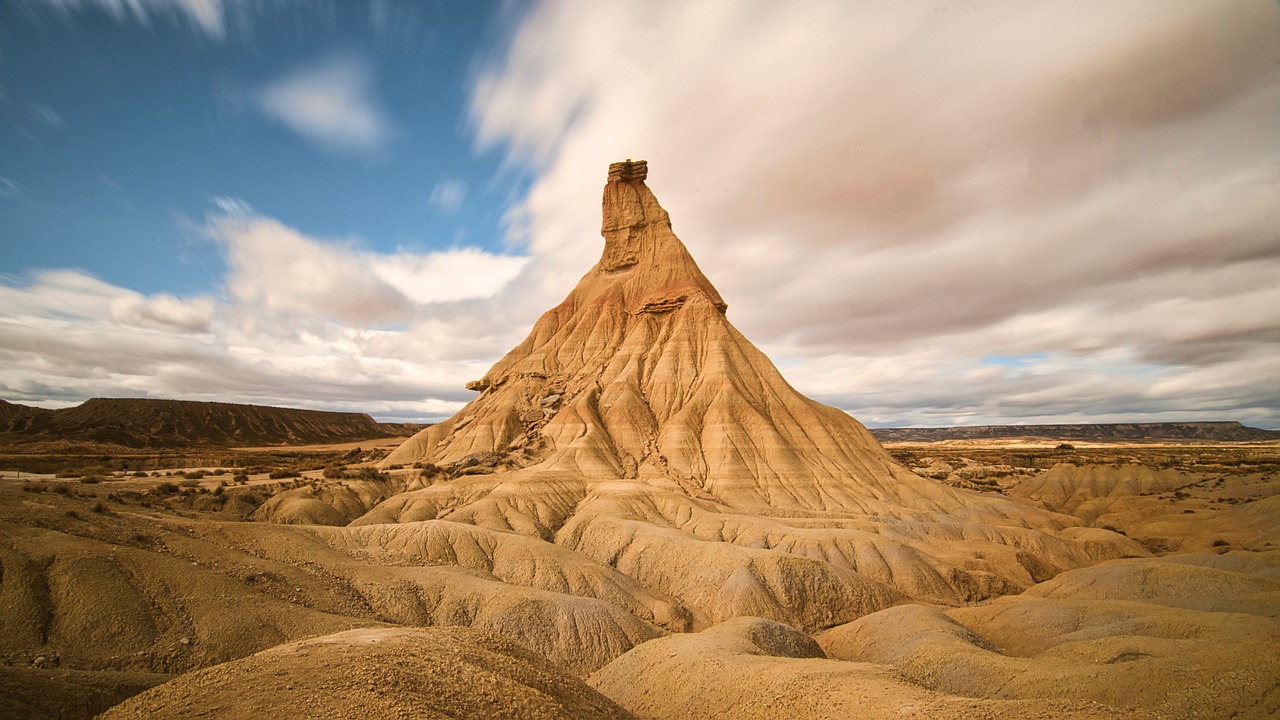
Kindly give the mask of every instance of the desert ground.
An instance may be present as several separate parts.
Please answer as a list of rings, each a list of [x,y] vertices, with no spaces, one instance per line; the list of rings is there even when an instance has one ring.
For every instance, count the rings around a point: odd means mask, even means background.
[[[527,339],[468,387],[478,395],[456,415],[406,438],[330,446],[208,447],[75,456],[58,449],[0,456],[13,469],[0,480],[0,716],[29,718],[345,717],[664,718],[1270,718],[1280,709],[1280,441],[1089,442],[1033,437],[881,445],[855,418],[800,395],[727,319],[727,306],[671,229],[670,219],[644,183],[643,162],[613,165],[603,196],[603,257],[561,304],[540,317]]]

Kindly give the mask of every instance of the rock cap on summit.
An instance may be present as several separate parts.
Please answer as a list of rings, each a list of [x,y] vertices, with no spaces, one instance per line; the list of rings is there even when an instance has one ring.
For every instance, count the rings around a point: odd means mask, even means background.
[[[633,160],[629,158],[625,161],[610,163],[608,177],[609,182],[621,182],[644,181],[647,176],[647,160]]]

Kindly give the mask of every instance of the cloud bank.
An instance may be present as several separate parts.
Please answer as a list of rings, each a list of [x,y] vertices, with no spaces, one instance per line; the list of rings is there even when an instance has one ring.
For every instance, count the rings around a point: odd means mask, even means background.
[[[369,411],[386,418],[439,418],[471,398],[462,388],[523,337],[538,314],[558,302],[600,254],[598,194],[609,162],[631,157],[650,160],[649,183],[671,213],[678,233],[728,302],[731,320],[774,359],[794,386],[873,425],[1225,419],[1280,429],[1280,143],[1280,6],[1271,0],[983,3],[814,0],[805,3],[636,0],[591,4],[544,0],[515,20],[509,44],[474,79],[472,117],[479,147],[498,150],[536,177],[528,194],[507,211],[517,257],[460,248],[425,254],[370,252],[358,238],[314,238],[234,201],[219,200],[203,229],[223,251],[228,268],[221,292],[204,297],[146,296],[68,269],[0,280],[0,390],[8,400],[69,404],[100,394],[206,399]],[[280,78],[255,95],[257,109],[327,151],[364,154],[384,147],[395,132],[378,103],[367,65],[337,57]],[[162,6],[209,30],[219,26],[184,8],[209,5],[225,16],[230,3],[64,1],[67,8],[97,2],[135,18]],[[426,201],[442,214],[467,202],[467,187],[443,177]],[[0,197],[17,198],[20,188],[0,178]]]
[[[674,217],[678,232],[730,305],[730,319],[781,364],[792,384],[873,424],[1223,418],[1280,428],[1280,145],[1275,142],[1275,118],[1280,117],[1280,6],[1270,0],[1080,3],[684,2],[638,1],[588,5],[553,0],[536,5],[521,21],[507,53],[478,80],[472,113],[480,142],[538,170],[539,178],[514,215],[545,275],[570,282],[599,246],[596,198],[606,163],[630,157],[650,160],[650,184]]]
[[[495,298],[525,269],[527,258],[492,254],[468,247],[421,254],[382,254],[362,249],[358,241],[309,237],[275,219],[257,214],[242,203],[221,198],[202,229],[225,253],[228,268],[223,295],[180,298],[165,294],[145,295],[104,282],[78,270],[45,271],[19,282],[0,283],[0,388],[5,400],[53,405],[76,404],[88,397],[104,395],[200,399],[371,412],[387,419],[442,418],[457,410],[470,395],[462,386],[487,370],[491,357],[519,341],[506,322],[493,323]]]

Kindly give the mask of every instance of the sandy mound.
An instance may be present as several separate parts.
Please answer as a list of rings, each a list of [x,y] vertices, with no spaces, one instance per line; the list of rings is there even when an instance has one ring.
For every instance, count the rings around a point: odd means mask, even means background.
[[[387,498],[417,487],[421,483],[409,481],[404,474],[387,476],[383,479],[348,479],[331,483],[319,483],[311,486],[287,490],[274,495],[255,510],[252,517],[257,521],[285,524],[344,526],[365,514],[373,507]]]
[[[1131,560],[1115,561],[1064,573],[1027,591],[1028,596],[1051,598],[1083,598],[1101,600],[1129,600],[1189,609],[1217,612],[1245,613],[1280,617],[1280,551],[1259,554],[1233,553],[1235,557],[1209,556],[1176,556],[1140,561]]]
[[[1274,579],[1171,562],[1122,561],[1064,574],[1017,597],[1001,598],[979,606],[944,611],[922,606],[898,606],[828,631],[819,640],[830,657],[889,666],[912,682],[940,692],[971,697],[1086,700],[1126,709],[1142,708],[1175,718],[1268,718],[1280,710],[1280,621],[1240,611],[1246,609],[1273,616],[1280,607]]]
[[[66,668],[179,673],[238,658],[283,642],[322,633],[380,624],[471,626],[503,634],[580,673],[591,672],[640,642],[689,626],[688,612],[678,603],[653,592],[607,566],[537,539],[446,522],[359,528],[291,527],[273,524],[200,521],[120,510],[92,513],[90,500],[57,495],[34,496],[10,492],[0,507],[0,578],[0,657],[19,666],[56,653]]]
[[[1175,490],[1195,482],[1197,478],[1190,473],[1172,469],[1158,470],[1142,465],[1074,465],[1060,462],[1049,470],[1036,476],[1023,480],[1011,490],[1011,494],[1040,502],[1050,509],[1076,515],[1090,521],[1105,513],[1114,500]]]
[[[740,617],[697,634],[673,636],[642,644],[587,679],[590,684],[642,718],[842,719],[959,718],[1144,718],[1147,714],[1122,712],[1088,702],[1057,700],[1021,700],[950,697],[902,680],[891,668],[865,663],[826,659],[811,638],[785,626],[761,619]]]
[[[0,717],[27,720],[61,720],[92,717],[129,697],[169,680],[172,676],[159,674],[71,670],[63,668],[51,668],[47,666],[41,668],[29,667],[0,667]]]
[[[542,719],[627,718],[632,716],[592,689],[519,646],[478,631],[450,628],[358,630],[283,645],[237,661],[191,673],[134,697],[104,714],[102,719],[219,717],[226,720],[270,718],[483,718]]]
[[[1192,469],[1156,469],[1138,464],[1082,465],[1060,464],[1037,476],[1023,480],[1009,490],[1011,495],[1028,499],[1051,510],[1072,514],[1089,524],[1118,529],[1154,551],[1198,552],[1223,547],[1264,551],[1276,547],[1280,533],[1280,481],[1263,461],[1252,470],[1209,465]]]

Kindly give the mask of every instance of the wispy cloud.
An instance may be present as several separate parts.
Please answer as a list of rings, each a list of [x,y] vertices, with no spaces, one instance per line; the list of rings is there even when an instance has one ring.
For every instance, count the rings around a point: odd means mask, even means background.
[[[1266,0],[1220,4],[1124,0],[1096,6],[1057,0],[1024,5],[823,1],[800,4],[639,1],[592,5],[549,0],[530,8],[508,45],[508,54],[476,82],[473,110],[480,142],[505,147],[511,160],[538,168],[539,178],[515,214],[527,234],[540,277],[571,282],[598,248],[597,195],[606,163],[631,156],[650,160],[650,184],[670,210],[678,232],[724,295],[735,323],[779,361],[794,384],[873,422],[1003,421],[1035,417],[1237,417],[1279,427],[1280,244],[1274,198],[1280,195],[1280,147],[1269,130],[1280,115],[1280,5]],[[1019,368],[983,366],[991,354],[1032,356]],[[542,304],[559,299],[548,283]]]
[[[190,27],[211,38],[218,39],[225,37],[229,14],[254,0],[34,0],[66,14],[91,8],[96,8],[109,14],[118,22],[134,22],[144,25],[151,25],[154,20],[161,20]]]
[[[67,124],[64,118],[53,108],[47,105],[39,104],[32,104],[31,109],[32,113],[42,121],[53,127],[60,129],[65,128]]]
[[[22,193],[21,187],[14,181],[5,177],[0,177],[0,198],[10,199],[19,197]]]
[[[392,137],[392,124],[374,96],[372,71],[367,62],[350,56],[335,56],[299,70],[267,85],[258,95],[258,106],[264,114],[307,139],[327,149],[340,152],[365,152],[383,147]]]
[[[463,181],[456,179],[445,179],[437,183],[432,190],[429,197],[429,205],[440,212],[449,214],[457,211],[465,200],[468,192],[468,185]]]

